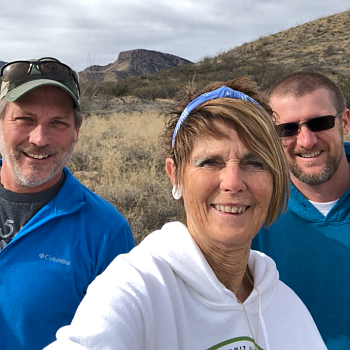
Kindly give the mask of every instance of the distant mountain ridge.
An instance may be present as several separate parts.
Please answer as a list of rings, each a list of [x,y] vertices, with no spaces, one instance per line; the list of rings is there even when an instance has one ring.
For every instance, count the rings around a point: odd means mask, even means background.
[[[127,78],[123,83],[127,88],[128,94],[140,97],[140,86],[143,92],[148,92],[148,98],[154,99],[159,97],[163,98],[176,99],[182,98],[185,90],[182,88],[193,81],[195,85],[199,89],[214,81],[225,81],[246,75],[251,77],[257,84],[262,91],[268,91],[273,84],[288,73],[300,70],[321,72],[330,77],[340,85],[350,106],[350,10],[320,18],[274,34],[245,43],[215,57],[206,57],[201,61],[194,64],[181,66],[140,77]],[[143,93],[142,97],[147,99],[147,94]]]
[[[93,65],[87,68],[83,71],[79,73],[79,77],[83,80],[87,80],[100,82],[113,81],[119,81],[134,76],[146,75],[158,72],[164,70],[188,64],[194,64],[190,61],[174,55],[151,50],[139,49],[126,51],[120,52],[116,61],[105,66]]]
[[[267,90],[280,78],[291,71],[302,70],[317,71],[327,75],[340,84],[350,105],[350,9],[336,14],[314,20],[291,28],[241,45],[222,53],[215,57],[206,57],[201,61],[194,64],[188,60],[169,54],[148,50],[140,49],[120,52],[116,61],[105,66],[94,65],[79,73],[81,78],[98,82],[117,82],[122,80],[129,94],[138,96],[140,88],[144,91],[148,89],[153,99],[158,96],[155,92],[160,91],[167,98],[178,98],[182,96],[184,86],[194,79],[195,84],[200,88],[214,81],[224,81],[244,75],[250,75],[263,90]]]

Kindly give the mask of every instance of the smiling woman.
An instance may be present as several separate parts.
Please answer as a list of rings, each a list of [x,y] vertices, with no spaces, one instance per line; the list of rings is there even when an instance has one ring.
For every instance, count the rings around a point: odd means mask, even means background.
[[[173,196],[184,204],[184,222],[167,223],[161,230],[152,233],[137,247],[128,254],[115,259],[102,276],[92,283],[70,326],[60,329],[57,334],[57,341],[46,349],[147,349],[151,350],[206,349],[279,349],[290,350],[298,348],[326,349],[310,314],[295,293],[280,281],[274,262],[268,257],[250,249],[251,241],[262,225],[270,225],[286,207],[288,194],[288,169],[281,143],[271,118],[272,112],[265,99],[247,77],[227,82],[211,84],[198,94],[189,88],[186,98],[169,112],[169,117],[163,137],[166,156],[166,171],[173,185]]]
[[[272,177],[264,161],[259,157],[253,154],[242,142],[233,126],[228,128],[226,123],[214,121],[213,126],[217,131],[217,135],[226,135],[221,138],[203,137],[195,142],[188,162],[183,169],[183,174],[180,181],[186,214],[188,229],[202,251],[211,256],[210,250],[219,245],[223,253],[228,249],[236,246],[245,245],[249,252],[250,242],[260,228],[265,222],[272,194],[273,184]],[[172,159],[167,159],[167,170],[175,185],[175,173]]]

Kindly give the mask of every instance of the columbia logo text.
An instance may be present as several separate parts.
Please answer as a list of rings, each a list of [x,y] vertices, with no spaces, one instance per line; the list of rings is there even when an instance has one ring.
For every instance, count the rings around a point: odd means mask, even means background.
[[[48,260],[59,263],[66,265],[70,265],[70,261],[66,261],[65,259],[58,259],[55,257],[49,256],[51,255],[41,253],[40,255],[39,253],[39,257],[42,259]]]

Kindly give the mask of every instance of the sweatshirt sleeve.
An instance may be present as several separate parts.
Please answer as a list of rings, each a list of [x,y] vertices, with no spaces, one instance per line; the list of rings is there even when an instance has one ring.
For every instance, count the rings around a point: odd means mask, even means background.
[[[60,328],[56,335],[57,340],[45,348],[45,350],[80,350],[84,349],[95,350],[144,350],[148,349],[146,333],[148,322],[140,299],[144,298],[141,294],[142,288],[136,288],[135,284],[130,284],[128,280],[136,281],[140,279],[136,271],[127,264],[120,255],[111,264],[104,273],[96,278],[96,279],[89,287],[86,295],[78,308],[71,325]],[[123,272],[116,277],[116,269]],[[134,275],[133,278],[124,278],[131,275]]]

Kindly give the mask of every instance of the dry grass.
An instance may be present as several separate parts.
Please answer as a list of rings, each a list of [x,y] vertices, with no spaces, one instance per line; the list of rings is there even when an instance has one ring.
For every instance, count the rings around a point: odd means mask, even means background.
[[[165,172],[164,163],[159,142],[159,137],[164,127],[163,118],[157,111],[143,113],[136,112],[114,113],[104,116],[90,115],[84,122],[80,132],[79,141],[71,161],[68,166],[85,185],[114,205],[128,220],[134,234],[135,239],[138,243],[150,232],[161,227],[165,223],[179,218],[181,210],[171,195],[171,184]]]

